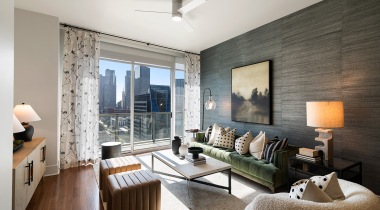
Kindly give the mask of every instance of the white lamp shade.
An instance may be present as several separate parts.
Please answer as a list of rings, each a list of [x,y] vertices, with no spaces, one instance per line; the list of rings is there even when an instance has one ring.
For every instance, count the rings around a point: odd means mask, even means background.
[[[212,96],[210,96],[209,99],[205,104],[205,109],[207,110],[211,110],[216,108],[216,104],[215,101],[212,100]]]
[[[14,108],[14,113],[19,120],[19,121],[27,123],[35,121],[37,121],[41,120],[41,119],[33,109],[30,105],[24,104],[20,104],[22,105],[16,105]]]
[[[344,106],[342,101],[326,101],[322,102],[306,102],[307,116],[307,126],[313,127],[330,128],[339,128],[344,127]]]
[[[24,131],[25,131],[25,129],[15,115],[14,113],[13,115],[13,133],[18,133]]]

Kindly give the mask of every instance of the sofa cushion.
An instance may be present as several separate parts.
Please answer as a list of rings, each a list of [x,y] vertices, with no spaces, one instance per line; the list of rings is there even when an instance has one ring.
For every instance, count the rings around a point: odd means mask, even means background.
[[[218,124],[214,123],[213,128],[212,126],[211,135],[210,133],[208,144],[211,144],[211,146],[214,142],[217,136],[217,134],[219,130],[220,126]]]
[[[225,128],[221,128],[223,127],[219,128],[219,133],[218,131],[217,137],[213,145],[215,147],[220,147],[229,149],[233,149],[234,147],[234,142],[235,138],[236,128],[230,131],[229,132],[224,129]]]
[[[323,190],[318,187],[311,181],[307,179],[303,179],[294,183],[291,188],[289,195],[290,198],[295,199],[307,200],[317,202],[331,202],[333,201]]]
[[[251,154],[241,155],[239,154],[235,151],[230,154],[231,158],[231,165],[235,168],[245,173],[250,174],[253,176],[257,177],[270,183],[274,183],[274,182],[276,178],[275,176],[281,174],[281,171],[275,166],[264,159],[260,160],[250,155]]]
[[[217,137],[218,131],[219,133],[219,128],[223,128],[223,127],[218,125],[218,124],[215,123],[212,127],[210,136],[209,137],[208,144],[213,145]],[[229,126],[228,128],[227,126],[225,129],[226,132],[229,132],[230,130]]]
[[[272,163],[273,163],[274,159],[274,155],[275,151],[279,150],[284,149],[286,148],[288,143],[288,139],[286,138],[282,140],[278,140],[278,137],[275,137],[275,139],[269,142],[265,145],[264,152],[264,158],[268,161]]]
[[[247,133],[240,137],[236,139],[235,144],[235,150],[241,155],[248,153],[250,144],[251,140],[252,142],[253,137],[250,131],[247,132]]]
[[[206,129],[204,138],[204,142],[208,142],[210,138],[212,131],[213,125],[211,125]]]
[[[250,154],[258,159],[262,159],[263,157],[263,153],[265,145],[268,143],[268,139],[266,136],[265,132],[260,131],[260,133],[250,142],[249,146],[249,150]]]
[[[333,172],[329,174],[324,176],[314,176],[309,179],[317,186],[321,189],[327,194],[328,194],[330,198],[334,200],[339,199],[345,199],[345,196],[338,182],[338,180],[337,176],[335,172]]]

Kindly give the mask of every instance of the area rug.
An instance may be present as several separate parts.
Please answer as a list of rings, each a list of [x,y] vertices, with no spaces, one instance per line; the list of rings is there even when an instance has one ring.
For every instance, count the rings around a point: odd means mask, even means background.
[[[161,196],[162,210],[242,210],[258,195],[264,193],[271,193],[269,189],[252,181],[240,176],[236,174],[232,174],[232,178],[231,182],[232,190],[231,194],[226,190],[192,182],[187,183],[187,181],[163,175],[159,175],[162,184],[161,191]],[[218,173],[210,175],[198,179],[203,181],[207,181],[215,184],[227,186],[228,176],[226,173]],[[142,164],[142,169],[151,170],[151,154],[145,154],[143,155],[135,156]],[[170,168],[155,158],[154,165],[155,170],[176,175],[179,175]],[[94,171],[99,184],[99,164],[94,164]]]

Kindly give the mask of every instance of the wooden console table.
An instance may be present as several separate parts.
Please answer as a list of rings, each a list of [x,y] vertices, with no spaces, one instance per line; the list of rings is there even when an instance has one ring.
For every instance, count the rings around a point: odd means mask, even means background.
[[[13,153],[13,170],[12,209],[15,210],[25,210],[33,194],[45,172],[46,166],[46,143],[45,138],[36,138],[29,142],[25,142],[22,148],[17,151]]]

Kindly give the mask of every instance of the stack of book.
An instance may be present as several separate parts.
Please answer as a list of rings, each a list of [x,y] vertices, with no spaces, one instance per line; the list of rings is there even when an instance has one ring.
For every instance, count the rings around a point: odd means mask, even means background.
[[[299,159],[312,162],[314,163],[318,163],[322,160],[320,156],[318,156],[318,152],[316,150],[305,148],[300,148],[299,150],[299,154],[296,154],[296,157]]]
[[[192,155],[186,155],[186,157],[185,157],[188,162],[189,160],[189,162],[193,164],[191,165],[197,166],[195,165],[205,164],[206,162],[206,158],[203,156],[199,155],[199,158],[195,159],[193,159]]]

